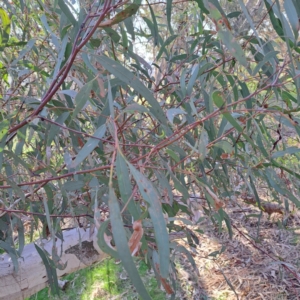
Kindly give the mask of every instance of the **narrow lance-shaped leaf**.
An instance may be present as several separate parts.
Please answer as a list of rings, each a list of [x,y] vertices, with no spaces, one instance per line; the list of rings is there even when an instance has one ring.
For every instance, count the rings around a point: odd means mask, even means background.
[[[174,0],[167,0],[167,4],[166,9],[167,18],[168,28],[170,32],[173,35],[174,34],[173,31],[171,24],[171,20],[172,2]]]
[[[278,152],[273,153],[271,157],[274,158],[276,158],[281,157],[287,154],[294,154],[300,152],[300,148],[293,146],[281,151],[276,151]]]
[[[51,261],[49,257],[48,253],[44,252],[38,245],[34,243],[34,245],[42,260],[45,266],[47,274],[49,285],[50,285],[52,294],[59,294],[59,291],[58,282],[56,269],[52,266]]]
[[[10,33],[10,29],[11,21],[8,14],[7,13],[3,8],[0,8],[0,16],[1,20],[0,31],[0,45],[5,44],[8,42]]]
[[[72,115],[72,118],[75,118],[77,115],[82,109],[86,104],[89,99],[90,93],[93,87],[93,81],[96,79],[94,79],[85,84],[77,94],[75,98],[75,101],[76,105]]]
[[[156,17],[153,10],[151,5],[150,5],[148,1],[148,5],[150,10],[151,16],[153,23],[153,34],[154,42],[154,46],[157,46],[158,44],[158,26],[157,22]]]
[[[24,49],[20,51],[20,52],[17,58],[12,62],[10,66],[11,66],[11,67],[16,65],[28,52],[30,52],[33,47],[35,43],[36,39],[31,39],[26,45]]]
[[[140,93],[148,102],[151,106],[150,111],[162,124],[167,125],[167,120],[161,107],[148,88],[146,88],[142,82],[140,82],[138,78],[131,72],[124,67],[118,62],[111,59],[105,56],[95,56],[98,62],[107,70],[122,81],[134,88],[136,92]]]
[[[132,192],[132,189],[130,179],[130,174],[123,156],[119,153],[117,154],[116,165],[116,170],[118,181],[119,188],[121,196],[122,202],[123,200],[124,205],[127,205],[128,210],[131,214],[133,216],[134,220],[138,220],[140,216],[138,210],[134,201],[134,199],[129,200],[131,196]]]
[[[160,259],[160,273],[163,278],[167,278],[169,271],[169,238],[164,217],[162,211],[160,196],[150,180],[137,170],[128,162],[127,163],[131,172],[136,181],[139,188],[141,194],[144,199],[149,205],[148,210],[150,214],[154,228],[155,236],[157,242]]]
[[[103,137],[106,131],[106,127],[104,124],[97,129],[93,135],[93,136],[97,138],[90,138],[79,152],[72,164],[71,167],[74,168],[80,164],[97,146],[99,143],[100,142],[99,139]]]
[[[212,98],[216,106],[220,109],[224,110],[224,113],[222,110],[222,113],[224,116],[231,124],[233,126],[240,132],[244,131],[243,130],[241,126],[238,123],[226,109],[226,102],[223,98],[221,92],[217,91],[214,91],[212,94]]]
[[[169,44],[170,44],[176,39],[177,35],[171,35],[173,36],[169,36],[160,48],[156,58],[156,60],[159,60],[161,56],[163,53],[164,52],[165,52],[167,56],[168,54],[166,48]]]
[[[101,250],[108,254],[116,259],[119,259],[119,256],[117,252],[110,246],[107,243],[111,241],[107,241],[107,237],[105,232],[107,228],[110,221],[109,219],[100,224],[102,225],[100,227],[98,230],[97,235],[97,243]]]
[[[14,271],[17,272],[18,272],[19,268],[17,253],[15,249],[13,248],[7,243],[1,240],[0,241],[0,248],[4,249],[9,255],[11,259],[14,266]]]
[[[77,26],[77,22],[73,14],[70,10],[67,4],[66,5],[66,1],[62,0],[58,0],[58,4],[60,8],[67,18],[75,28],[76,24]]]
[[[106,21],[102,22],[99,26],[99,27],[103,27],[110,26],[117,24],[121,22],[135,14],[138,10],[139,9],[139,5],[135,4],[132,4],[130,5],[122,11],[117,14],[113,19]]]
[[[60,127],[58,125],[52,124],[49,131],[47,143],[47,146],[50,146],[53,140],[58,133],[60,129]],[[64,112],[54,121],[59,124],[63,124],[69,116],[69,112]]]
[[[227,48],[233,57],[234,56],[243,66],[247,67],[247,61],[245,55],[242,48],[237,42],[234,37],[228,29],[229,25],[230,26],[226,17],[222,16],[221,12],[217,9],[215,5],[209,2],[208,1],[207,6],[208,7],[210,12],[210,16],[214,23],[215,23],[216,29],[220,38]],[[227,29],[221,27],[224,22],[227,28]]]
[[[135,265],[133,260],[129,249],[123,222],[117,198],[114,191],[112,187],[112,183],[110,181],[109,194],[109,202],[108,202],[110,210],[110,214],[112,230],[115,242],[119,256],[125,269],[127,273],[142,299],[151,299],[147,292]]]

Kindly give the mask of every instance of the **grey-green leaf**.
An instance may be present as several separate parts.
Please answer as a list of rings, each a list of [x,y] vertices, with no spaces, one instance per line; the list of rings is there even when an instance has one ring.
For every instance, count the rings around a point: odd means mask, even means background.
[[[274,158],[276,158],[281,157],[287,154],[294,154],[300,152],[300,148],[293,146],[291,147],[290,147],[284,150],[275,152],[276,153],[273,153],[271,157]]]
[[[111,222],[114,239],[118,252],[120,258],[127,273],[142,299],[147,299],[151,300],[151,299],[147,292],[135,265],[133,260],[129,249],[123,222],[117,198],[114,191],[111,186],[109,189],[109,203]]]
[[[106,131],[106,127],[105,124],[104,124],[97,129],[93,135],[93,136],[97,138],[90,138],[79,152],[75,159],[71,165],[72,168],[74,168],[80,164],[97,146],[100,141],[99,139],[101,139],[104,135]]]
[[[91,90],[92,90],[93,84],[94,79],[85,84],[77,94],[75,98],[75,103],[76,105],[72,115],[72,118],[75,118],[85,105],[89,99]]]
[[[148,102],[151,106],[150,111],[162,124],[167,125],[167,120],[161,107],[148,88],[147,89],[141,81],[131,72],[124,67],[118,62],[111,59],[105,56],[95,56],[98,62],[107,70],[122,81],[134,88],[136,92],[140,93]]]
[[[157,242],[160,259],[160,270],[162,278],[167,278],[169,271],[169,238],[164,217],[162,212],[161,201],[161,196],[160,196],[150,180],[137,170],[128,162],[127,163],[131,172],[136,181],[139,188],[141,194],[144,199],[149,205],[148,209],[154,226],[155,238]]]
[[[132,216],[133,216],[134,220],[138,220],[140,216],[140,214],[134,201],[134,199],[132,199],[128,202],[132,194],[132,186],[131,184],[129,171],[127,167],[126,162],[122,155],[118,153],[116,161],[116,170],[118,181],[119,189],[121,196],[122,202],[123,200],[124,205],[127,205],[127,207]]]

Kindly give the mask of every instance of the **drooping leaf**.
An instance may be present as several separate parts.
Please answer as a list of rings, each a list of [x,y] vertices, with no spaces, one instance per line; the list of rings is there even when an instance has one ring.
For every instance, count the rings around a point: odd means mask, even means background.
[[[59,290],[57,274],[56,270],[53,265],[50,258],[48,253],[46,252],[35,243],[34,244],[34,245],[42,260],[45,266],[47,274],[49,284],[53,295],[58,294],[59,294]]]
[[[227,48],[233,57],[234,57],[245,67],[247,67],[248,64],[247,61],[245,54],[242,48],[238,42],[237,42],[233,36],[230,31],[226,30],[220,30],[219,29],[218,34],[220,38]]]
[[[85,84],[80,90],[77,94],[75,98],[75,103],[76,105],[74,110],[72,114],[72,118],[75,118],[77,115],[82,109],[86,104],[89,99],[90,95],[90,93],[93,87],[93,83],[95,79],[93,79]]]
[[[118,181],[119,188],[123,204],[127,206],[129,211],[135,220],[139,220],[140,214],[132,196],[132,188],[131,184],[129,171],[127,167],[126,162],[123,157],[120,153],[117,154],[116,165],[116,169]]]
[[[18,258],[16,250],[12,247],[8,243],[1,240],[0,241],[0,247],[6,251],[10,256],[11,259],[14,266],[14,271],[17,272],[18,272],[19,268],[18,259],[16,258]]]
[[[5,10],[4,8],[0,7],[0,17],[1,21],[0,30],[0,45],[4,45],[8,43],[11,27],[10,28],[11,22],[11,21],[8,14]]]
[[[103,27],[110,26],[117,24],[121,22],[135,14],[138,10],[139,9],[139,5],[134,3],[132,4],[131,4],[126,8],[122,11],[117,14],[114,18],[103,22],[99,25],[99,27]]]
[[[121,260],[125,269],[133,284],[143,299],[151,299],[147,292],[139,274],[137,270],[133,260],[129,249],[123,222],[117,198],[110,183],[109,194],[109,202],[112,230],[117,249],[119,249],[118,253]]]
[[[294,154],[300,152],[300,148],[293,146],[294,147],[289,147],[284,150],[280,151],[278,151],[272,154],[271,156],[272,158],[276,158],[281,157],[287,154]]]
[[[9,127],[9,120],[2,120],[0,123],[0,141],[2,141],[2,140],[6,135],[8,131]]]
[[[171,24],[172,8],[172,4],[173,0],[167,0],[166,10],[167,18],[168,28],[170,32],[173,35],[174,34],[173,31]]]
[[[136,92],[140,93],[147,100],[150,105],[150,111],[162,124],[167,125],[167,120],[159,104],[152,94],[139,80],[134,74],[129,71],[118,62],[114,61],[107,57],[103,56],[95,56],[98,62],[103,65],[104,68],[124,82],[134,88]]]
[[[77,26],[77,22],[75,18],[73,13],[71,11],[66,3],[66,1],[62,0],[58,0],[58,4],[60,8],[67,18],[71,23],[74,27]]]
[[[67,182],[63,184],[64,188],[68,191],[74,191],[79,190],[84,186],[84,182],[82,181],[67,181]]]
[[[168,110],[166,114],[170,123],[174,124],[174,118],[178,115],[183,115],[183,119],[181,122],[181,126],[185,121],[185,119],[184,115],[187,113],[180,108],[172,108]]]
[[[106,127],[104,124],[97,129],[93,135],[95,138],[90,137],[86,143],[85,143],[83,147],[79,152],[74,161],[72,162],[71,167],[74,168],[78,166],[97,146],[99,144],[100,140],[104,135],[106,131]]]
[[[160,271],[163,278],[167,278],[169,271],[169,239],[166,227],[166,225],[161,206],[160,196],[150,180],[137,170],[128,162],[127,163],[131,172],[136,181],[139,188],[140,192],[144,199],[149,205],[148,210],[150,214],[152,222],[154,227],[155,237],[158,246]]]
[[[108,242],[106,239],[107,237],[105,232],[107,229],[110,219],[109,219],[100,224],[102,225],[100,227],[98,230],[97,235],[97,241],[100,248],[103,251],[116,259],[119,259],[119,256],[117,251],[113,249],[109,244],[108,246]]]
[[[148,1],[148,6],[150,10],[152,20],[153,24],[153,33],[152,31],[154,42],[154,46],[157,46],[158,44],[158,35],[159,33],[158,26],[157,22],[156,17],[153,10],[151,5],[150,5]]]

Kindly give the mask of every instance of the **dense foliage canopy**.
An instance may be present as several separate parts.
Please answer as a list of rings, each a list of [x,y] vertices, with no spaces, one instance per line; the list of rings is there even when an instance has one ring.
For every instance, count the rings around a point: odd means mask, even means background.
[[[21,256],[25,241],[24,223],[29,224],[31,239],[35,231],[52,240],[60,239],[65,221],[75,217],[77,226],[93,227],[97,242],[102,251],[121,260],[131,279],[143,299],[150,299],[134,264],[136,259],[145,259],[169,294],[174,294],[176,288],[175,271],[172,256],[173,251],[183,251],[193,263],[189,250],[169,238],[173,232],[184,231],[191,245],[198,242],[193,233],[185,225],[195,225],[206,219],[211,221],[221,230],[227,230],[228,238],[232,237],[231,221],[226,211],[226,203],[240,197],[252,196],[262,213],[273,207],[261,204],[260,192],[267,193],[270,201],[284,205],[286,211],[297,209],[300,205],[297,195],[300,181],[299,160],[300,49],[299,36],[300,2],[295,0],[240,1],[197,0],[193,1],[127,1],[3,0],[0,10],[0,205],[0,247],[10,255],[17,271],[17,258]],[[61,267],[57,250],[54,246],[53,253],[44,260],[51,274],[55,274],[55,267]]]

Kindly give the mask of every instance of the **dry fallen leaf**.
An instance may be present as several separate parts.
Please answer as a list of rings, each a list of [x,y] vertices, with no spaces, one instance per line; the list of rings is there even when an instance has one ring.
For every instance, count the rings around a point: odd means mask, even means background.
[[[142,243],[140,241],[143,235],[142,221],[140,220],[138,220],[133,223],[133,229],[134,231],[128,242],[128,244],[130,251],[133,257],[140,249]]]

